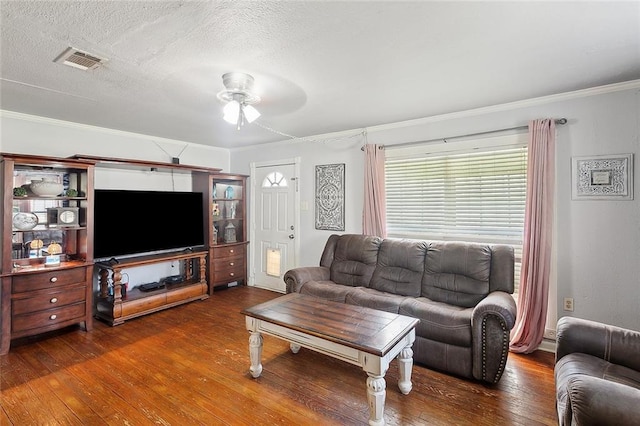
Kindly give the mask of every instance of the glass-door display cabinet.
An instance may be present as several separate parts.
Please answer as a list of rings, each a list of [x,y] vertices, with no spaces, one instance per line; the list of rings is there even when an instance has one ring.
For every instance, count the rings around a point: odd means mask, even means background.
[[[1,289],[0,302],[2,306],[0,353],[7,353],[12,339],[33,335],[67,326],[76,323],[83,323],[85,329],[90,330],[92,325],[93,215],[93,197],[94,163],[89,161],[14,154],[1,154],[3,203],[2,207],[3,213],[1,259]]]
[[[208,241],[209,251],[208,274],[209,278],[210,294],[217,287],[241,284],[246,284],[247,274],[247,252],[246,248],[249,242],[247,238],[246,195],[246,175],[216,173],[210,174],[194,174],[193,189],[203,193],[205,213],[204,218],[205,241]]]

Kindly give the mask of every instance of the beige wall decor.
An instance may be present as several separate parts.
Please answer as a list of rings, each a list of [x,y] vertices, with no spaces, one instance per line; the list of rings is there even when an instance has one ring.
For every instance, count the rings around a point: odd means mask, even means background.
[[[633,200],[633,154],[621,154],[619,155],[609,155],[576,157],[572,157],[572,200]]]

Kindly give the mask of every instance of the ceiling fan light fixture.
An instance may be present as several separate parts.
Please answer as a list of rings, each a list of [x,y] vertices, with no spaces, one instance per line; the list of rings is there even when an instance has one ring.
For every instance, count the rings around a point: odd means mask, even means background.
[[[232,100],[224,106],[223,112],[224,114],[223,119],[227,122],[231,124],[237,124],[238,118],[240,111],[241,106],[239,102]]]
[[[251,105],[260,102],[260,97],[252,93],[254,80],[252,76],[248,74],[239,72],[231,72],[225,73],[222,77],[225,89],[217,94],[218,99],[227,103],[223,110],[223,119],[228,123],[237,125],[238,131],[245,122],[250,123],[256,120],[261,114]]]
[[[257,109],[250,105],[247,105],[242,108],[243,109],[243,113],[248,123],[251,123],[261,116],[259,115],[261,115],[257,110]]]

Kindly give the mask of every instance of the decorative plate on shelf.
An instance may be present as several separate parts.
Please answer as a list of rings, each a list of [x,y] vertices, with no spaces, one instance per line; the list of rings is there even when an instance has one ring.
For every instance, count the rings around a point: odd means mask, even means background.
[[[38,223],[38,217],[34,213],[28,212],[19,212],[21,213],[16,213],[13,217],[12,223],[13,227],[17,230],[24,231],[28,231],[34,228]]]

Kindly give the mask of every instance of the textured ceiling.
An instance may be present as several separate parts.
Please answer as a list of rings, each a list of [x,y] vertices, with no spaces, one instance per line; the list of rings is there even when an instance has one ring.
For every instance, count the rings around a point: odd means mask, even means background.
[[[251,1],[1,1],[0,104],[1,109],[208,145],[230,148],[285,139],[283,134],[301,137],[361,128],[521,100],[640,78],[640,2],[545,2]],[[258,122],[238,130],[222,120],[222,105],[215,95],[223,88],[222,73],[238,70],[252,74],[262,102],[256,106],[262,114]],[[107,59],[107,63],[94,71],[82,71],[52,62],[69,45]]]

